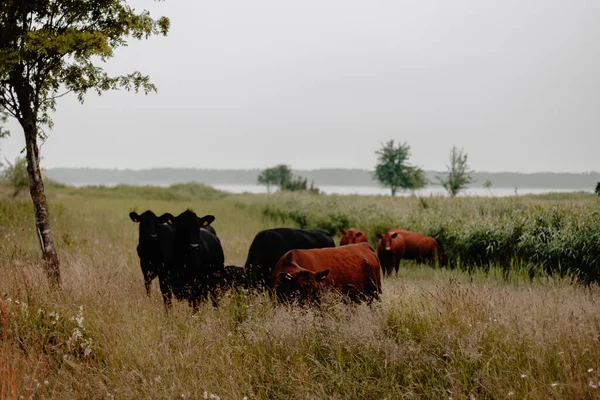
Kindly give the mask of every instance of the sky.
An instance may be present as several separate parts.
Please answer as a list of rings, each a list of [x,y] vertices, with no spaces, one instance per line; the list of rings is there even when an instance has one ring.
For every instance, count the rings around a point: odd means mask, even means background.
[[[265,168],[282,162],[296,169],[339,168],[375,168],[377,148],[390,139],[410,144],[411,163],[425,169],[444,170],[453,145],[464,148],[471,168],[478,171],[577,172],[600,170],[600,26],[600,3],[596,0],[310,0],[296,1],[274,0],[169,0],[158,2],[137,0],[127,2],[139,10],[146,8],[156,17],[166,15],[172,22],[168,37],[153,37],[146,41],[131,40],[128,47],[120,49],[104,68],[115,74],[138,70],[150,76],[159,93],[146,95],[115,91],[99,97],[91,93],[81,106],[73,96],[60,99],[53,118],[56,125],[41,148],[43,167],[144,168],[171,167],[226,169]],[[13,120],[11,137],[0,142],[1,156],[13,160],[25,145],[21,128]]]

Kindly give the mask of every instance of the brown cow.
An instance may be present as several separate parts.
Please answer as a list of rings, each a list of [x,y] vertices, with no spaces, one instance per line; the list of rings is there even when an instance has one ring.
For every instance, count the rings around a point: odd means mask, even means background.
[[[355,300],[370,300],[378,298],[381,291],[381,281],[379,261],[371,246],[367,243],[361,243],[332,248],[301,250],[290,250],[281,257],[271,275],[270,289],[275,292],[281,301],[296,296],[301,300],[317,300],[322,287],[331,287]]]
[[[404,237],[400,233],[393,230],[391,230],[382,234],[377,234],[378,243],[377,248],[377,254],[380,261],[382,270],[386,276],[391,276],[394,270],[398,272],[401,259],[404,257],[406,248]]]
[[[366,235],[363,231],[354,228],[347,231],[340,227],[339,232],[342,236],[340,240],[340,246],[359,243],[368,242]]]
[[[440,251],[438,242],[432,237],[419,233],[401,229],[393,229],[389,232],[397,232],[404,238],[405,244],[405,252],[403,258],[406,259],[414,260],[418,263],[426,263],[433,264],[436,259],[440,261]]]

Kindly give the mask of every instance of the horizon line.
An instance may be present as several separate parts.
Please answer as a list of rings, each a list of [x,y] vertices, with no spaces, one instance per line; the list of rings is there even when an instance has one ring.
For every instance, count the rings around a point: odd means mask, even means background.
[[[44,167],[43,170],[62,169],[79,169],[117,171],[131,171],[138,172],[156,170],[185,170],[208,171],[261,171],[267,168],[216,168],[194,167],[170,167],[166,166],[162,167],[136,168],[117,168],[80,166],[73,167],[59,166],[53,167]],[[590,170],[578,172],[560,171],[545,171],[527,172],[503,170],[504,171],[494,171],[472,170],[473,173],[506,174],[525,174],[529,175],[536,174],[566,174],[583,175],[600,174],[600,171]],[[309,172],[314,171],[339,170],[355,170],[369,172],[373,172],[373,170],[364,168],[336,167],[321,167],[308,169],[304,168],[295,168],[291,167],[292,170],[299,171],[305,171]],[[447,170],[423,169],[423,171],[428,172],[445,173]]]

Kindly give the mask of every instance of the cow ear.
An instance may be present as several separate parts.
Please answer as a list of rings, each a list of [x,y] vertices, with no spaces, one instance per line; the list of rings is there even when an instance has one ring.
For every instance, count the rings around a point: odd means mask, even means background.
[[[382,239],[382,235],[380,234],[376,234],[376,236],[377,240],[381,240]]]
[[[158,218],[159,219],[159,223],[166,223],[170,225],[173,225],[173,221],[174,219],[173,215],[169,213],[165,213]]]
[[[318,272],[314,275],[316,275],[316,280],[317,282],[321,282],[325,280],[325,279],[328,275],[330,273],[330,269],[325,269],[325,270]]]
[[[139,223],[139,215],[135,212],[131,212],[130,211],[129,216],[133,222]]]
[[[358,237],[362,236],[363,233],[361,232],[357,232],[355,236]]]
[[[398,234],[399,233],[393,233],[391,236],[392,239],[396,238]]]
[[[342,236],[346,234],[346,232],[343,228],[339,228],[339,232]]]
[[[212,215],[206,215],[203,217],[199,218],[202,227],[203,225],[204,227],[210,225],[215,219],[216,218]]]
[[[285,273],[281,272],[283,273],[279,273],[278,277],[280,281],[291,281],[293,277],[292,276],[290,273]]]

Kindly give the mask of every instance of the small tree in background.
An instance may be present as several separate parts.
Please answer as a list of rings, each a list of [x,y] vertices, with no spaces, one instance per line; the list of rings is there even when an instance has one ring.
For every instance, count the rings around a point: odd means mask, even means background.
[[[374,177],[385,187],[390,188],[392,196],[395,196],[398,189],[406,189],[413,190],[425,187],[426,181],[423,170],[408,163],[410,156],[410,146],[406,143],[398,143],[397,148],[394,144],[394,140],[391,140],[382,145],[381,149],[375,152],[378,156],[378,163],[375,168]]]
[[[492,185],[492,181],[488,179],[488,180],[485,181],[483,185],[484,189],[488,190],[490,193],[491,195],[492,191],[491,192]]]
[[[597,182],[597,184],[595,188],[595,192],[594,190],[595,194],[597,194],[599,197],[600,195],[600,182]]]
[[[25,157],[18,157],[12,165],[8,160],[5,159],[7,165],[3,172],[3,176],[8,182],[10,186],[13,190],[13,199],[23,190],[27,189],[29,186],[29,180],[27,170],[27,165]]]
[[[264,185],[267,187],[267,191],[270,195],[271,191],[271,187],[272,185],[276,185],[278,183],[278,179],[276,175],[275,170],[274,168],[267,168],[260,173],[257,179],[257,183],[260,185]]]
[[[468,156],[461,148],[460,150],[454,145],[450,154],[450,163],[447,167],[448,171],[444,177],[437,176],[437,178],[442,186],[447,190],[451,197],[454,197],[469,184],[473,182],[472,172],[468,166]]]
[[[313,182],[309,188],[307,178],[299,176],[297,177],[294,176],[290,167],[280,163],[279,165],[263,170],[258,177],[257,182],[262,185],[266,185],[268,193],[270,192],[271,185],[278,186],[281,191],[307,191],[313,193],[319,193],[319,189],[315,187]]]
[[[284,164],[280,164],[274,167],[268,168],[262,171],[257,180],[258,184],[266,185],[269,193],[270,193],[271,185],[279,186],[280,190],[285,190],[285,187],[291,182],[293,178],[292,171],[290,167]]]

